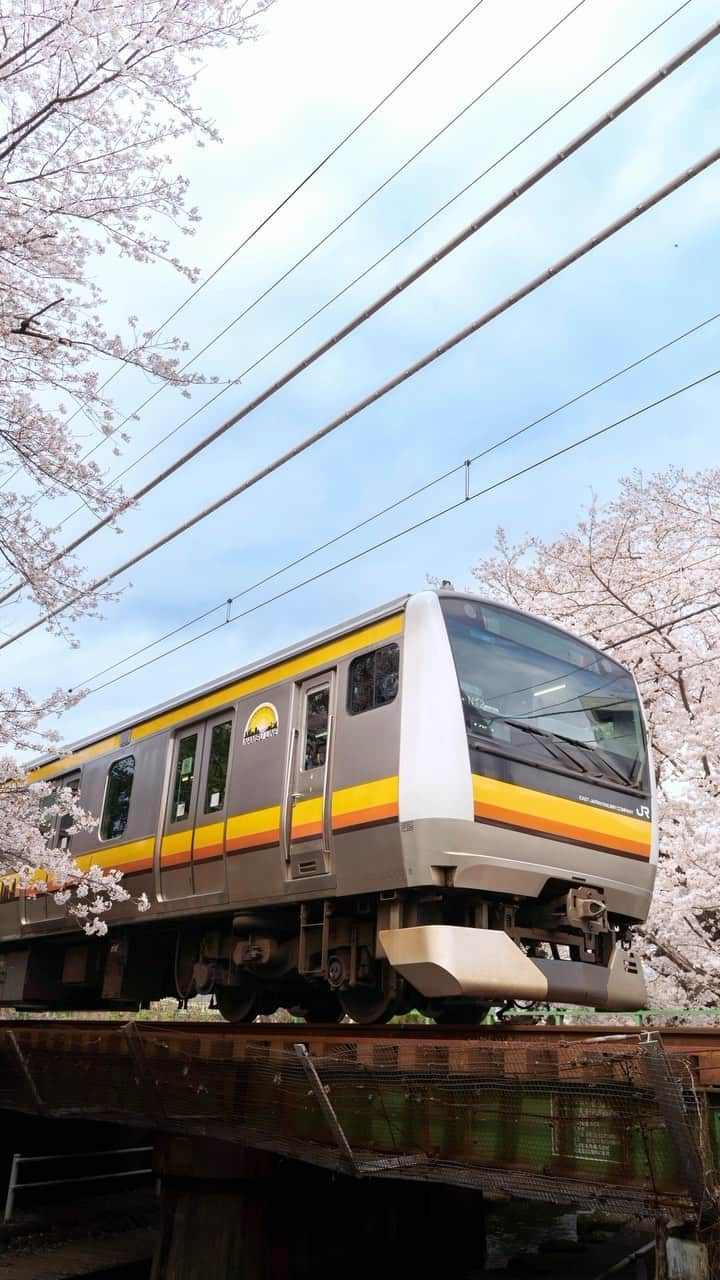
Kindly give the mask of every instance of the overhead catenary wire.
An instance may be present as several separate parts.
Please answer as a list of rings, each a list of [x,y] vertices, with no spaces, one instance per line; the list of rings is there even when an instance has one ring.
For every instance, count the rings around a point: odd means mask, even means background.
[[[720,34],[720,22],[716,22],[570,141],[409,273],[256,396],[128,498],[127,505],[137,503],[253,412],[452,253],[550,173],[557,168],[705,47]],[[277,460],[157,543],[146,552],[128,562],[120,572],[136,563],[286,463],[417,372],[558,273],[696,175],[718,158],[717,152],[711,152],[703,160],[624,215],[495,308],[394,379]],[[50,558],[44,568],[49,568],[113,522],[117,515],[116,510],[102,518]],[[18,638],[71,605],[68,603],[16,634]],[[0,596],[1,605],[22,590],[25,583],[21,582]],[[84,597],[96,589],[92,586],[83,592]]]
[[[329,298],[257,357],[230,382],[222,386],[134,459],[115,474],[111,481],[111,487],[115,485],[184,427],[230,391],[233,386],[239,383],[349,291],[429,225],[478,183],[593,87],[690,4],[693,0],[684,1],[550,113],[424,219]],[[239,313],[203,348],[202,354],[223,337],[261,300],[261,296]],[[81,503],[64,517],[57,527],[61,528],[76,515],[86,510],[86,503]],[[269,292],[285,279],[305,259],[300,259],[270,287]],[[103,439],[83,456],[87,457],[107,442]],[[146,400],[133,412],[138,413],[150,400]],[[546,39],[556,28],[557,24],[540,39]],[[537,43],[525,51],[524,57],[537,47]],[[571,16],[571,10],[560,22]]]
[[[462,471],[469,465],[483,458],[587,397],[720,319],[720,312],[716,312],[586,388],[516,430],[505,435],[454,466],[438,474],[366,517],[317,545],[246,587],[209,608],[84,679],[80,684],[84,686],[121,666],[192,626],[196,625],[221,610],[226,612],[239,599],[275,579],[401,506]]]
[[[663,632],[669,628],[674,627],[701,615],[720,609],[720,598],[713,603],[708,604],[691,612],[678,615],[663,623],[654,624],[642,630],[620,638],[604,646],[607,651],[659,632]]]
[[[344,568],[374,553],[454,512],[557,459],[599,438],[720,375],[720,367],[692,381],[591,432],[494,482],[430,514],[294,584],[287,587],[174,647],[150,658],[127,671],[121,673],[87,691],[86,696],[103,690],[206,637]],[[669,622],[660,626],[673,625]],[[720,602],[712,607],[720,607]]]
[[[475,0],[472,5],[362,117],[305,175],[254,227],[235,247],[152,332],[151,339],[155,337],[185,309],[229,264],[311,181],[338,153],[392,98],[464,24],[482,5],[486,0]],[[99,391],[103,390],[115,379],[125,366],[121,365],[101,384]],[[82,411],[78,408],[66,421],[71,421]],[[1,489],[14,472],[0,485]],[[112,434],[120,428],[121,423]]]
[[[209,505],[115,568],[71,596],[63,603],[45,613],[8,638],[0,641],[1,651],[105,586],[150,556],[310,448],[461,343],[516,304],[640,217],[719,160],[719,147],[713,150],[535,277],[371,393]]]
[[[115,486],[169,439],[227,393],[334,303],[421,231],[469,190],[572,104],[684,9],[695,0],[683,0],[679,5],[532,129],[384,253],[253,361],[232,380],[227,382],[177,423],[136,458],[111,477],[110,488]],[[182,368],[185,369],[224,336],[265,296],[300,264],[304,259],[299,260],[260,297],[239,313],[199,352]],[[572,8],[483,91],[482,96],[518,65],[574,13]],[[83,461],[112,439],[122,425],[141,411],[159,391],[144,401],[109,434],[89,449],[82,457]],[[52,532],[62,528],[77,515],[89,509],[83,500],[59,521]],[[0,588],[20,572],[15,565],[6,572]],[[8,598],[22,590],[24,583],[20,582]],[[349,217],[363,206],[358,204]]]
[[[408,168],[537,49],[588,1],[578,0],[575,4],[507,66],[476,95],[381,182],[269,285],[265,288],[183,365],[179,372],[187,370],[294,273],[301,266]],[[113,435],[169,388],[169,384],[165,383],[149,395],[114,428]],[[86,458],[104,445],[112,436],[107,436],[95,444],[84,456]],[[242,373],[229,384],[233,385],[246,374]],[[153,451],[148,449],[143,458]],[[160,442],[152,448],[159,447]]]

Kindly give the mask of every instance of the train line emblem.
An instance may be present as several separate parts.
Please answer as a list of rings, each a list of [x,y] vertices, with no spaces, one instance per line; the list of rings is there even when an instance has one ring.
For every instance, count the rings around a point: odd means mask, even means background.
[[[243,734],[243,744],[247,744],[265,740],[277,736],[279,727],[279,720],[276,707],[272,703],[264,702],[254,709],[247,721]]]

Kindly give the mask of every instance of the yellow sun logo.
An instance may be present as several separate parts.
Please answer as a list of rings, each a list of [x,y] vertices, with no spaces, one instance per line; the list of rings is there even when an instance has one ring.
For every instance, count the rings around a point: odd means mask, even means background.
[[[277,735],[279,722],[276,707],[270,703],[263,703],[254,709],[247,721],[243,735],[243,743],[258,742]]]

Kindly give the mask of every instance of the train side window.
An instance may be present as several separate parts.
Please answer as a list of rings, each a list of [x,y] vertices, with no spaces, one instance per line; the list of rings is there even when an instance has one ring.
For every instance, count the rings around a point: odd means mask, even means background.
[[[304,752],[303,754],[303,769],[308,770],[324,766],[326,761],[330,694],[329,685],[308,692],[306,699]]]
[[[398,693],[399,661],[399,645],[390,644],[360,656],[352,661],[349,672],[348,697],[348,712],[354,715],[392,702]]]
[[[227,780],[232,720],[213,725],[211,737],[204,808],[206,814],[222,809],[224,805]]]
[[[108,771],[103,812],[100,827],[100,839],[107,840],[115,838],[123,834],[127,824],[135,766],[135,757],[130,755],[113,762]]]
[[[175,776],[175,780],[170,817],[170,823],[179,822],[188,817],[195,771],[198,737],[197,733],[192,733],[179,740]]]

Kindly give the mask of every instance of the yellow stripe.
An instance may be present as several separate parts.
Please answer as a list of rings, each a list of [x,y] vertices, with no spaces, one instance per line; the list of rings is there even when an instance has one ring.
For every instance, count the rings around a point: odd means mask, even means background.
[[[278,828],[280,820],[280,805],[236,815],[229,817],[227,821],[227,837],[228,841],[234,838],[250,836],[262,832]]]
[[[330,663],[362,647],[402,633],[403,615],[398,614],[389,618],[260,672],[139,724],[130,732],[133,741],[187,719],[196,717],[232,702],[247,694],[263,691],[273,684],[292,678],[316,667]]]
[[[364,810],[380,805],[392,803],[398,801],[399,780],[398,775],[346,788],[334,792],[332,809],[333,817],[339,817],[345,814]]]
[[[651,846],[651,824],[645,820],[609,811],[595,806],[473,774],[473,796],[480,815],[512,822],[514,818],[518,826],[537,824],[538,829],[601,844],[606,839],[613,849],[627,846],[628,851],[649,854]]]
[[[189,848],[192,841],[193,833],[192,829],[187,829],[183,831],[164,835],[162,839],[161,848],[161,859],[166,856]]]
[[[147,838],[134,841],[130,841],[118,846],[109,846],[105,845],[89,853],[80,855],[75,859],[82,870],[86,870],[91,864],[107,869],[113,869],[122,870],[126,864],[141,861],[146,861],[151,865],[156,839],[152,836]]]
[[[28,775],[30,781],[34,782],[53,775],[78,766],[87,760],[110,751],[120,746],[121,734],[115,734],[74,753],[33,770]]]
[[[322,817],[322,796],[317,796],[298,801],[293,808],[293,826],[305,825],[314,822],[319,822]]]
[[[195,828],[193,839],[193,848],[200,850],[209,846],[223,843],[224,837],[225,825],[224,821],[208,824]]]
[[[141,722],[131,729],[130,738],[133,742],[183,721],[203,715],[215,709],[228,705],[244,695],[262,691],[281,681],[292,678],[314,668],[331,663],[365,646],[389,639],[402,633],[404,616],[402,612],[333,641],[221,688],[212,693],[183,704],[160,715]],[[117,734],[33,771],[29,776],[32,781],[62,773],[86,760],[114,749],[120,745],[120,735]]]
[[[279,832],[281,809],[278,805],[228,817],[227,825],[221,821],[190,830],[163,835],[161,847],[161,866],[163,859],[190,849],[192,842],[198,851],[215,844],[223,844],[225,824],[228,844],[234,839]],[[399,781],[397,775],[341,789],[333,793],[332,818],[339,818],[347,814],[357,815],[359,820],[365,810],[372,819],[372,809],[397,803]],[[90,852],[78,856],[76,860],[81,870],[87,870],[91,864],[107,869],[123,870],[125,866],[144,863],[149,870],[154,857],[155,836],[115,845],[105,844]],[[319,796],[300,801],[293,810],[293,826],[302,826],[321,821],[323,799]],[[42,878],[44,873],[36,870],[35,877]],[[1,879],[16,879],[11,875]],[[275,844],[280,835],[275,833]]]

